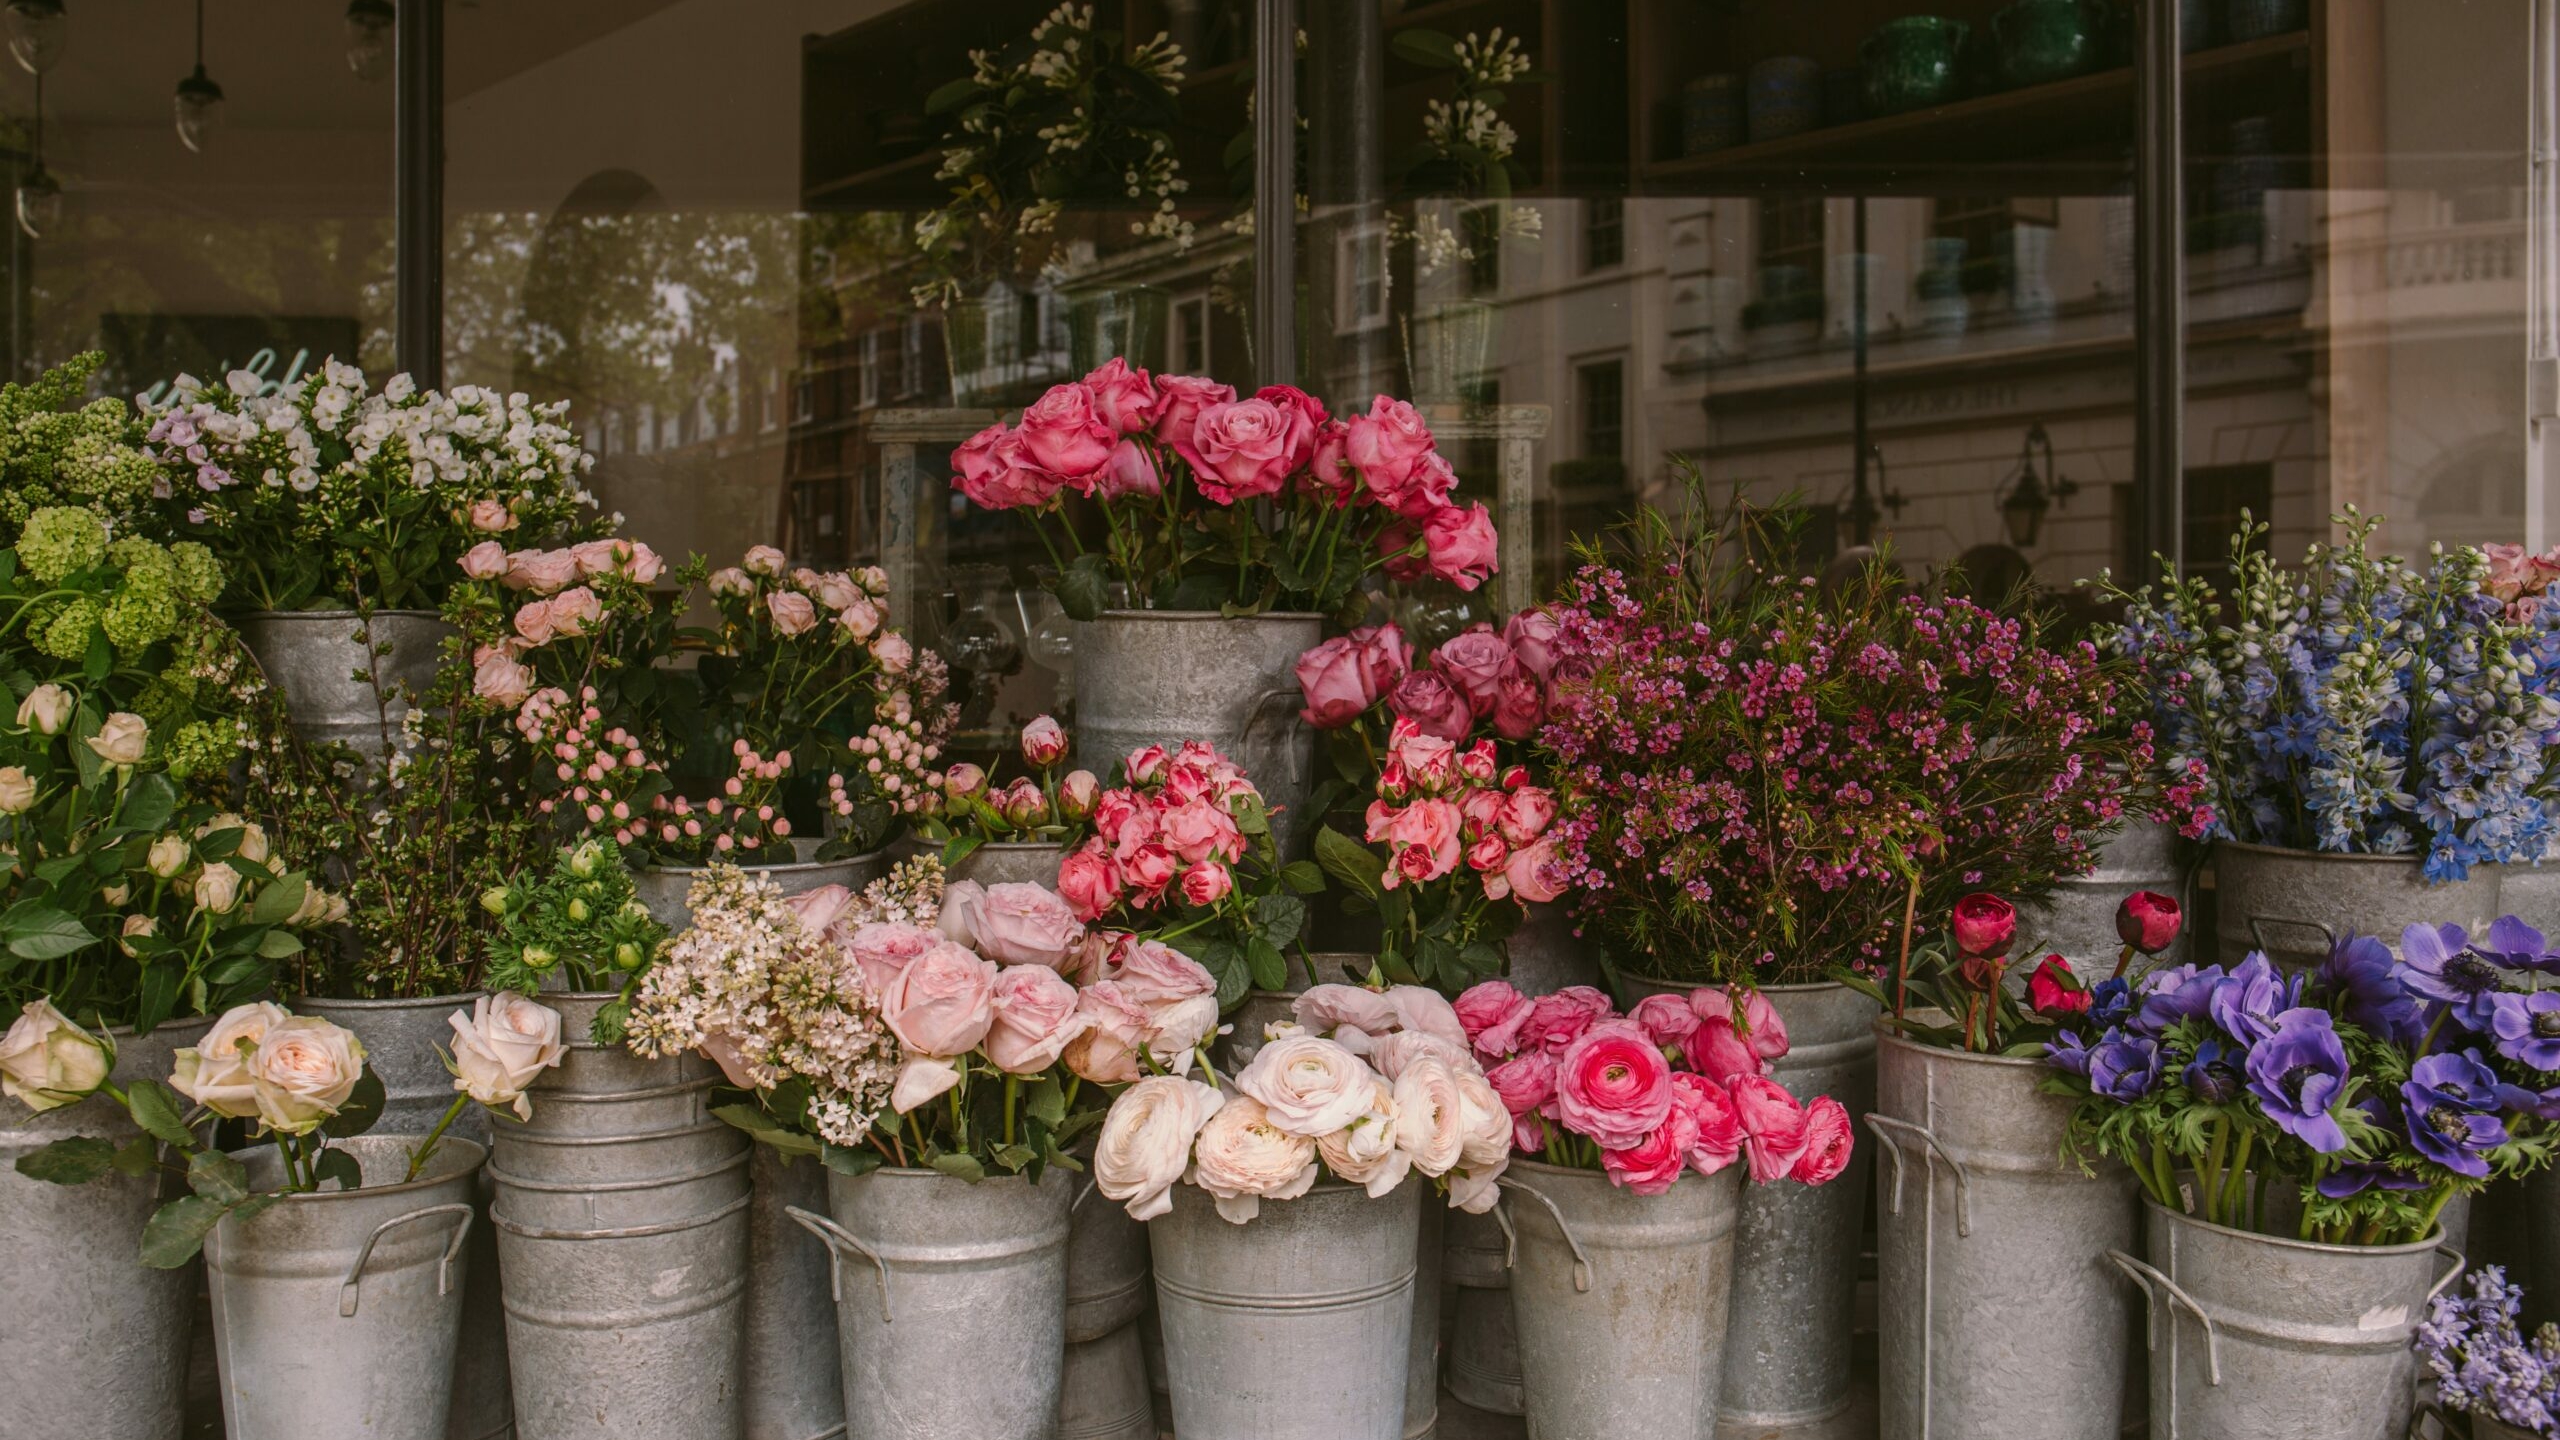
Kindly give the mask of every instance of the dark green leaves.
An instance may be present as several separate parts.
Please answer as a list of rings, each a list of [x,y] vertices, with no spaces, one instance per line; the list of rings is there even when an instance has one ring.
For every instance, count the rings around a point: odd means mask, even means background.
[[[784,1129],[755,1104],[738,1103],[715,1108],[711,1113],[717,1118],[746,1133],[756,1141],[770,1146],[785,1156],[806,1155],[824,1155],[826,1151],[840,1147],[823,1146],[814,1138],[795,1130]]]
[[[234,1207],[234,1203],[194,1194],[173,1201],[157,1210],[145,1224],[139,1255],[145,1265],[160,1269],[176,1269],[186,1264],[199,1253],[207,1235]]]
[[[193,1146],[196,1138],[184,1124],[184,1110],[177,1094],[162,1082],[148,1079],[137,1079],[128,1086],[126,1092],[130,1110],[135,1122],[151,1135],[164,1142],[182,1147]]]
[[[1328,826],[1317,831],[1314,847],[1317,863],[1324,872],[1356,894],[1373,901],[1381,897],[1384,862],[1360,843]]]
[[[1107,605],[1108,578],[1103,557],[1093,552],[1076,557],[1059,575],[1055,592],[1062,608],[1072,620],[1086,621],[1098,619]]]
[[[1391,52],[1400,58],[1432,69],[1449,69],[1458,67],[1457,41],[1448,34],[1431,29],[1413,28],[1398,32],[1390,43]]]
[[[50,960],[73,954],[100,941],[71,914],[52,906],[34,902],[22,902],[0,915],[0,941],[10,953],[26,960]]]
[[[188,1158],[187,1177],[189,1186],[199,1197],[231,1205],[246,1198],[250,1192],[246,1168],[236,1159],[217,1151],[200,1151]],[[336,1156],[352,1162],[352,1158],[333,1151]]]
[[[16,1172],[31,1179],[59,1185],[82,1185],[94,1180],[114,1169],[119,1149],[112,1141],[91,1137],[74,1137],[54,1142],[19,1158],[15,1165]]]
[[[332,1137],[344,1138],[365,1134],[381,1118],[386,1102],[386,1087],[377,1072],[367,1067],[338,1111],[322,1123],[321,1132]]]

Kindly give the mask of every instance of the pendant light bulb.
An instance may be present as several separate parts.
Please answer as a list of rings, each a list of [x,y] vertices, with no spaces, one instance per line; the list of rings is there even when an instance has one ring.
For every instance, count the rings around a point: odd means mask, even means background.
[[[49,74],[58,65],[67,43],[67,23],[64,0],[7,0],[6,15],[10,53],[20,66],[33,75]]]
[[[350,0],[345,16],[346,58],[352,72],[360,79],[368,82],[380,80],[391,72],[394,56],[393,42],[396,14],[392,0]]]

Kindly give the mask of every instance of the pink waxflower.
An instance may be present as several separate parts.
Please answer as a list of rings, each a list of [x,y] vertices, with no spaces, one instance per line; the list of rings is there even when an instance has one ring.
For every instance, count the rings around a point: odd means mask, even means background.
[[[1123,358],[1115,356],[1083,378],[1082,385],[1089,395],[1094,414],[1117,433],[1124,436],[1145,433],[1155,424],[1164,402],[1151,375],[1144,369],[1130,366]]]
[[[816,623],[816,608],[808,597],[793,591],[777,590],[766,596],[766,603],[775,631],[785,637],[795,637],[812,629]]]
[[[1807,1148],[1807,1116],[1801,1104],[1777,1082],[1756,1075],[1737,1078],[1728,1084],[1746,1136],[1745,1147],[1754,1183],[1766,1183],[1789,1176]]]
[[[1827,1095],[1817,1097],[1805,1111],[1805,1147],[1790,1173],[1792,1179],[1809,1186],[1820,1186],[1840,1176],[1848,1167],[1854,1151],[1854,1128],[1845,1107],[1835,1098]]]
[[[1222,506],[1278,493],[1293,468],[1293,449],[1301,457],[1308,443],[1305,422],[1267,400],[1254,398],[1210,406],[1198,413],[1188,443],[1177,442],[1177,450],[1192,467],[1201,493]]]
[[[1036,717],[1023,728],[1019,742],[1024,759],[1035,768],[1048,769],[1064,757],[1068,747],[1067,737],[1057,720],[1045,714]]]
[[[1472,591],[1499,570],[1498,551],[1499,540],[1488,510],[1480,503],[1462,509],[1452,506],[1432,512],[1424,522],[1422,531],[1429,571],[1465,591]]]
[[[1469,987],[1452,1004],[1473,1050],[1487,1062],[1503,1059],[1517,1049],[1521,1030],[1528,1021],[1534,1002],[1506,981],[1493,978]]]
[[[473,580],[490,580],[506,574],[509,567],[508,555],[504,548],[495,541],[484,540],[471,547],[461,559],[460,564],[466,577]]]
[[[1463,694],[1436,670],[1412,670],[1398,681],[1388,695],[1388,707],[1397,716],[1412,721],[1421,732],[1452,742],[1464,738],[1473,722],[1473,712]]]
[[[1109,459],[1120,432],[1096,410],[1093,393],[1078,383],[1053,386],[1025,410],[1017,430],[1032,465],[1073,482],[1088,481]]]
[[[1532,1012],[1521,1027],[1518,1040],[1522,1048],[1559,1053],[1591,1027],[1594,1022],[1614,1011],[1608,996],[1591,986],[1571,986],[1533,1000]]]
[[[1658,1046],[1673,1050],[1681,1049],[1702,1023],[1685,998],[1674,994],[1657,993],[1640,1000],[1629,1014],[1629,1018],[1646,1032]]]
[[[1696,1129],[1686,1158],[1691,1167],[1704,1175],[1713,1175],[1741,1156],[1747,1138],[1733,1097],[1725,1088],[1700,1075],[1680,1071],[1673,1075],[1674,1107],[1688,1114]]]
[[[1556,1117],[1571,1130],[1595,1140],[1604,1150],[1640,1145],[1670,1112],[1672,1101],[1671,1070],[1662,1055],[1640,1028],[1622,1020],[1592,1024],[1557,1055]]]
[[[1197,418],[1201,412],[1213,406],[1233,402],[1236,397],[1233,387],[1200,377],[1178,376],[1158,376],[1155,382],[1160,398],[1160,407],[1153,426],[1156,437],[1179,452],[1191,441]]]
[[[1446,642],[1431,655],[1430,665],[1464,697],[1473,715],[1479,718],[1491,715],[1498,699],[1501,674],[1514,661],[1509,647],[1488,623],[1479,623]]]

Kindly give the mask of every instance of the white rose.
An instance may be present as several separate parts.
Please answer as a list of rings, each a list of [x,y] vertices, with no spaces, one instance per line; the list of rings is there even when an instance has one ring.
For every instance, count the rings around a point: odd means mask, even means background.
[[[1459,1164],[1465,1140],[1465,1105],[1454,1070],[1444,1061],[1431,1055],[1413,1058],[1394,1085],[1394,1097],[1398,1118],[1398,1143],[1421,1173],[1434,1177],[1442,1176]]]
[[[37,798],[37,785],[22,766],[0,767],[0,812],[19,814],[31,808]]]
[[[218,1019],[196,1047],[177,1049],[169,1083],[177,1092],[214,1113],[233,1118],[250,1118],[257,1114],[254,1086],[248,1070],[248,1053],[254,1051],[271,1029],[292,1017],[281,1006],[268,1002],[254,1002],[233,1008]]]
[[[364,1072],[364,1047],[350,1031],[318,1017],[291,1017],[271,1026],[247,1063],[258,1117],[277,1132],[302,1135],[316,1128],[344,1104]]]
[[[501,992],[478,998],[470,1012],[457,1010],[448,1018],[456,1037],[449,1067],[455,1077],[454,1087],[489,1108],[511,1107],[519,1119],[529,1119],[532,1112],[525,1090],[541,1071],[559,1064],[568,1051],[561,1037],[562,1020],[558,1011],[515,992]]]
[[[1225,1097],[1211,1086],[1179,1077],[1154,1076],[1138,1080],[1115,1099],[1101,1128],[1091,1166],[1097,1187],[1104,1197],[1125,1203],[1130,1216],[1143,1222],[1170,1210],[1170,1187],[1182,1177],[1190,1163],[1193,1139],[1225,1102]]]
[[[236,906],[240,898],[241,880],[239,873],[226,863],[208,863],[193,884],[193,900],[199,908],[218,915],[227,913]]]
[[[0,1095],[18,1100],[37,1113],[77,1102],[95,1091],[106,1081],[113,1065],[113,1051],[104,1041],[79,1027],[45,1000],[28,1002],[0,1042]]]
[[[144,757],[149,728],[143,718],[128,712],[114,712],[108,716],[99,733],[85,742],[100,758],[110,764],[129,765],[139,763]]]
[[[1314,1037],[1292,1037],[1265,1044],[1234,1080],[1235,1087],[1267,1109],[1271,1124],[1287,1132],[1311,1139],[1343,1128],[1369,1110],[1371,1090],[1378,1077],[1357,1055],[1335,1041]]]
[[[185,868],[190,858],[190,848],[184,839],[174,834],[165,834],[154,841],[148,853],[146,864],[152,874],[162,879],[172,879]]]
[[[23,700],[16,713],[17,724],[48,736],[58,734],[68,722],[74,709],[73,697],[60,685],[48,683],[36,687]]]
[[[1317,1149],[1326,1166],[1341,1180],[1363,1186],[1371,1198],[1383,1197],[1401,1182],[1411,1167],[1411,1159],[1398,1144],[1397,1112],[1390,1088],[1377,1082],[1369,1111],[1341,1130],[1318,1138]]]
[[[1191,1181],[1214,1197],[1220,1216],[1239,1225],[1256,1217],[1261,1199],[1290,1199],[1308,1192],[1318,1178],[1319,1166],[1314,1140],[1280,1129],[1261,1102],[1246,1094],[1229,1099],[1202,1127],[1195,1141]]]

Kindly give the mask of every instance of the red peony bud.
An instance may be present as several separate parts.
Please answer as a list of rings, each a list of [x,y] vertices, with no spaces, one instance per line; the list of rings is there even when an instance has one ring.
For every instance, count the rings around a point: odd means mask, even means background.
[[[2085,1013],[2093,1003],[2091,993],[2082,985],[2066,959],[2058,954],[2048,954],[2031,976],[2028,984],[2030,1008],[2041,1015],[2058,1021]]]
[[[2125,899],[2118,908],[2115,921],[2117,933],[2124,944],[2147,956],[2156,956],[2166,951],[2177,939],[2182,925],[2182,911],[2176,899],[2156,892],[2138,891]]]
[[[2016,933],[2017,917],[2015,907],[1995,894],[1977,893],[1960,899],[1952,910],[1952,927],[1958,950],[1964,957],[1997,958],[2005,955]]]

